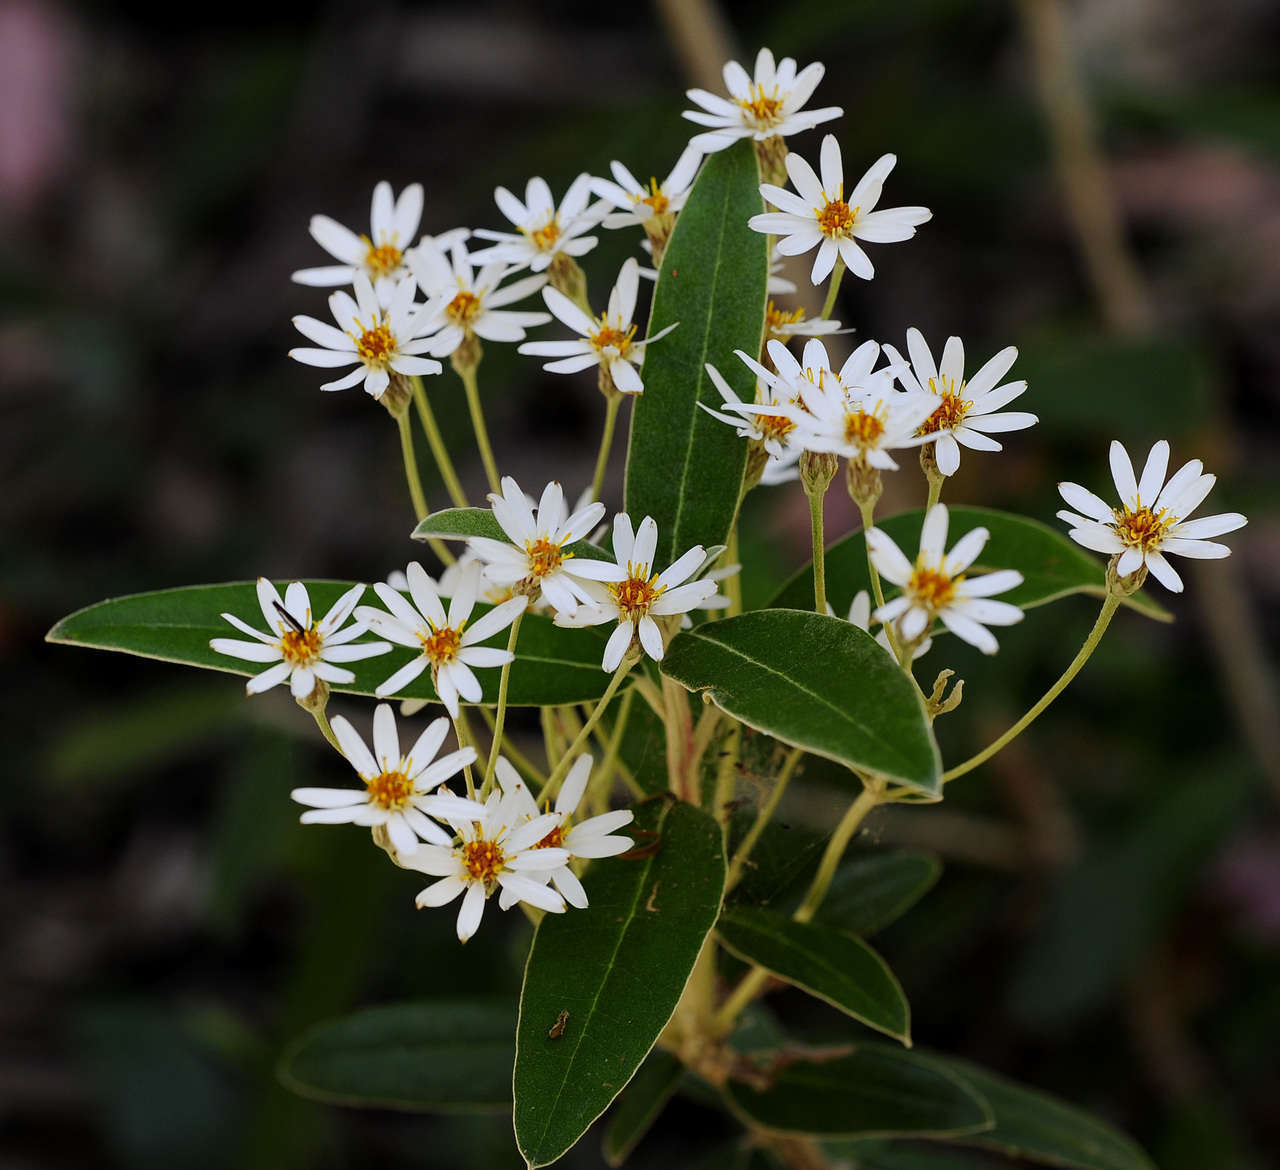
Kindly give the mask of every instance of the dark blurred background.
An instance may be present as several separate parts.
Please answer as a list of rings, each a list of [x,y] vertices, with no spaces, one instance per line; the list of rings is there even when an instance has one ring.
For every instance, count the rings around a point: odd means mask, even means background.
[[[927,203],[936,215],[911,244],[874,249],[875,282],[845,281],[838,315],[862,335],[898,343],[913,323],[935,344],[958,332],[975,362],[1014,342],[1040,426],[1008,437],[1003,457],[967,454],[947,498],[1016,509],[1052,522],[1059,478],[1106,489],[1105,446],[1115,436],[1140,453],[1160,436],[1222,476],[1206,510],[1249,513],[1230,561],[1191,565],[1168,627],[1123,612],[1081,680],[1010,751],[957,784],[942,807],[895,809],[870,823],[869,839],[933,849],[946,866],[938,887],[877,940],[911,997],[917,1042],[965,1055],[1093,1109],[1137,1135],[1165,1170],[1267,1166],[1280,1150],[1280,752],[1274,672],[1280,568],[1276,422],[1280,407],[1280,9],[1270,0],[939,0],[753,3],[241,6],[204,10],[0,0],[0,526],[6,782],[0,790],[0,1167],[516,1167],[506,1120],[417,1118],[312,1106],[276,1087],[273,1066],[282,1044],[309,1024],[359,1006],[441,990],[516,992],[528,927],[514,915],[458,948],[449,916],[415,913],[416,876],[397,871],[355,831],[298,828],[290,787],[344,782],[306,717],[280,692],[247,703],[235,679],[41,643],[55,619],[96,599],[150,588],[266,575],[377,579],[417,554],[393,426],[360,391],[320,395],[320,373],[289,361],[294,313],[324,314],[324,293],[289,284],[291,270],[327,262],[305,225],[319,211],[365,232],[374,182],[426,184],[424,231],[503,226],[490,191],[542,173],[556,189],[618,157],[641,176],[664,175],[690,134],[681,93],[730,55],[749,62],[759,44],[828,66],[816,101],[846,108],[836,129],[854,174],[887,149],[900,155],[885,203]],[[556,474],[574,495],[590,475],[602,405],[591,379],[546,376],[533,361],[491,345],[480,378],[501,467],[531,485]],[[967,684],[965,705],[939,725],[945,752],[958,760],[1003,728],[1066,665],[1093,618],[1094,602],[1077,598],[1029,613],[994,660],[947,645]],[[803,496],[756,492],[744,526],[745,590],[756,605],[807,552]],[[456,378],[446,373],[430,389],[473,499],[483,486]],[[685,1135],[720,1133],[687,1103],[636,1162],[692,1164]],[[610,232],[585,266],[600,291],[636,239]],[[918,507],[921,484],[904,472],[892,504]],[[602,1165],[590,1137],[567,1165]],[[620,505],[621,446],[604,499]],[[850,525],[833,494],[829,532]],[[791,144],[812,156],[818,133]]]

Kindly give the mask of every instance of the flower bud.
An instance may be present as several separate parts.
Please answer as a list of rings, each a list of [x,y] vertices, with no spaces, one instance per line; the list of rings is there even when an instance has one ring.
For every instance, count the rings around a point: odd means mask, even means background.
[[[806,450],[801,455],[798,465],[801,481],[808,496],[825,494],[838,469],[838,458],[835,454],[824,452],[814,452]]]

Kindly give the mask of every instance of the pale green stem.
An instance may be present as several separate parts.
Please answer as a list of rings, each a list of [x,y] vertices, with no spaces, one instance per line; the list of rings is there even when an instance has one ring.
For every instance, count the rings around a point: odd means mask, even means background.
[[[628,691],[621,700],[613,728],[607,740],[603,742],[605,753],[592,781],[593,787],[607,792],[613,774],[617,766],[622,738],[625,732],[634,698],[634,691]],[[596,726],[594,733],[599,741],[601,735],[600,728]]]
[[[636,689],[648,704],[655,715],[661,720],[665,719],[666,715],[663,698],[657,687],[642,669],[637,674],[635,682]]]
[[[724,581],[724,590],[730,602],[725,616],[733,616],[743,612],[741,572],[737,572]],[[736,518],[728,536],[726,552],[721,559],[722,564],[738,564],[739,550],[738,522]]]
[[[873,525],[874,515],[874,505],[867,503],[859,505],[861,515],[868,572],[875,604],[873,608],[878,609],[884,606],[884,596],[880,577],[872,559],[870,545],[865,536]],[[901,654],[892,622],[883,624],[893,656],[901,661]]]
[[[425,519],[429,512],[427,503],[420,479],[414,447],[410,421],[407,410],[399,414],[397,421],[399,429],[405,472],[413,507],[418,521]]]
[[[467,507],[467,499],[450,458],[429,403],[422,378],[414,374],[410,379],[415,405],[432,453],[452,503],[457,507]]]
[[[524,615],[522,610],[516,616],[510,628],[507,648],[507,652],[513,656],[512,660],[504,664],[501,669],[493,736],[485,771],[484,780],[480,796],[481,801],[488,796],[493,787],[495,767],[502,744],[507,705],[507,701],[510,671],[522,619]]]
[[[563,753],[563,744],[554,717],[554,709],[550,707],[541,707],[540,712],[540,719],[544,741],[544,749],[547,760],[547,770],[548,776]]]
[[[455,731],[459,747],[474,746],[475,742],[470,730],[464,707],[459,706],[458,714],[454,721]],[[468,798],[475,799],[476,792],[471,764],[464,766],[464,777]]]
[[[825,320],[829,319],[833,310],[837,295],[845,269],[844,259],[837,258],[831,277],[828,291],[821,314],[820,319]]]
[[[1114,592],[1109,592],[1093,627],[1077,655],[1061,676],[1036,704],[1007,731],[986,748],[943,774],[942,779],[944,783],[954,779],[974,769],[996,754],[1030,725],[1056,698],[1079,672],[1095,650],[1122,598]]]
[[[723,824],[727,824],[731,816],[733,802],[736,796],[737,777],[741,743],[741,725],[734,722],[724,745],[724,749],[719,759],[715,786],[713,797],[712,813]],[[700,760],[703,753],[695,751],[694,760]]]
[[[555,795],[561,782],[585,744],[592,729],[604,713],[617,690],[634,664],[635,658],[628,654],[613,675],[605,691],[573,742],[563,753],[539,795],[540,799],[550,799]]]
[[[814,604],[816,613],[826,614],[824,517],[823,507],[826,490],[822,492],[814,491],[809,494],[813,551]]]
[[[928,484],[928,496],[926,506],[926,512],[932,509],[939,501],[944,480],[943,476],[940,475],[936,476],[930,476]]]
[[[463,383],[474,432],[489,486],[491,491],[496,493],[500,491],[500,480],[489,439],[479,395],[476,371],[475,366],[463,366],[457,371]]]
[[[665,711],[664,718],[666,737],[666,758],[669,782],[677,796],[693,804],[700,804],[700,794],[696,789],[696,775],[689,758],[693,750],[693,732],[686,691],[677,683],[664,675],[662,679],[662,693]]]
[[[804,753],[803,749],[796,747],[788,756],[775,781],[774,786],[747,835],[742,841],[729,866],[725,889],[726,894],[733,889],[741,878],[742,871],[764,829],[771,819]]]
[[[622,399],[616,391],[606,397],[606,414],[603,432],[592,483],[591,501],[599,500],[612,446],[617,416]]]
[[[804,900],[793,916],[796,921],[805,922],[810,920],[825,896],[846,846],[866,816],[880,802],[882,787],[868,785],[851,805],[828,843],[817,873]],[[716,1035],[725,1035],[730,1031],[739,1014],[760,994],[771,976],[765,969],[755,966],[740,982],[711,1020],[710,1031]]]

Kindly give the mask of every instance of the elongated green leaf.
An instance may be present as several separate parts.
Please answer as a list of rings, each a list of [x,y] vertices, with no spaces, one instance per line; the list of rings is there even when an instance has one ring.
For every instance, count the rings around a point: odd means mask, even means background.
[[[740,1082],[730,1082],[725,1091],[730,1107],[753,1123],[768,1130],[822,1137],[871,1137],[904,1136],[952,1137],[990,1130],[995,1118],[982,1096],[962,1078],[912,1053],[880,1044],[864,1044],[849,1053],[828,1058],[786,1062],[767,1089],[757,1089]]]
[[[620,1166],[649,1129],[675,1091],[683,1072],[683,1064],[669,1052],[655,1049],[646,1059],[635,1076],[618,1097],[604,1138],[603,1151],[606,1162],[613,1167]]]
[[[869,1026],[909,1045],[909,1006],[899,983],[881,956],[855,935],[824,924],[796,921],[785,915],[757,908],[727,907],[716,927],[723,944],[742,960],[753,962]]]
[[[48,633],[48,641],[110,650],[247,676],[267,668],[212,651],[209,640],[218,637],[243,637],[219,616],[228,611],[262,630],[264,625],[253,582],[240,582],[143,593],[101,602],[64,618]],[[544,706],[593,701],[603,694],[609,679],[601,668],[604,639],[598,631],[561,629],[542,615],[525,615],[510,676],[509,702],[516,706]],[[413,657],[413,650],[397,646],[386,654],[349,664],[356,677],[354,683],[331,686],[337,692],[367,695]],[[321,615],[352,583],[310,580],[307,585],[314,612]],[[435,699],[428,670],[398,694],[397,698]],[[496,703],[499,670],[477,670],[486,705]],[[485,643],[505,647],[507,634],[504,630]],[[371,590],[365,601],[380,606]],[[489,607],[477,606],[475,618]]]
[[[1102,597],[1105,593],[1105,563],[1070,540],[1064,533],[1025,517],[984,508],[950,507],[950,543],[976,527],[987,527],[991,537],[971,572],[1013,568],[1023,573],[1024,583],[999,598],[1026,609],[1078,593]],[[856,591],[870,588],[862,533],[857,531],[826,549],[825,574],[828,598],[836,613],[846,613]],[[914,510],[876,522],[913,560],[918,544],[924,512]],[[808,566],[791,579],[774,599],[771,605],[803,607],[813,603],[812,567]],[[1124,602],[1145,615],[1163,621],[1172,620],[1170,613],[1141,591]]]
[[[851,852],[841,864],[816,915],[817,920],[856,934],[870,934],[883,928],[906,912],[933,887],[941,873],[941,865],[936,856],[919,851],[883,851]]]
[[[987,1101],[994,1115],[994,1126],[982,1132],[962,1137],[964,1143],[993,1149],[1010,1156],[1073,1170],[1154,1170],[1154,1166],[1141,1149],[1124,1134],[1100,1120],[1053,1097],[1015,1083],[971,1063],[931,1053],[918,1053],[916,1058],[938,1071],[961,1078]]]
[[[452,508],[433,513],[420,522],[412,533],[413,539],[425,541],[433,538],[456,539],[476,536],[485,537],[506,543],[511,541],[490,510],[478,508]],[[613,560],[608,552],[584,540],[567,545],[566,550],[569,554],[588,559]]]
[[[312,1029],[290,1046],[280,1061],[278,1073],[285,1086],[303,1096],[335,1104],[417,1111],[504,1111],[510,1107],[515,1011],[509,999],[444,999],[373,1007]]]
[[[712,363],[743,399],[754,399],[754,377],[734,354],[735,348],[756,356],[762,344],[768,262],[765,237],[747,227],[748,217],[763,210],[753,144],[742,142],[707,159],[685,205],[664,256],[654,297],[649,335],[675,323],[677,327],[645,351],[644,392],[636,401],[630,436],[625,491],[626,508],[635,522],[648,513],[658,524],[657,566],[664,566],[694,544],[724,544],[737,512],[748,443],[697,406],[698,401],[717,409],[723,400],[703,368]]]
[[[919,691],[869,634],[838,618],[797,610],[769,609],[708,623],[677,635],[662,662],[662,672],[692,690],[705,690],[716,704],[741,722],[849,767],[869,771],[929,794],[939,791],[940,760]]]
[[[520,1150],[531,1168],[553,1162],[569,1149],[631,1079],[672,1014],[720,907],[726,870],[719,825],[703,811],[686,804],[654,799],[639,806],[631,833],[647,856],[610,858],[593,864],[585,882],[591,902],[589,910],[545,917],[537,931],[527,965],[521,1001],[515,1065],[515,1133]],[[558,1037],[548,1034],[561,1018],[565,1026]]]

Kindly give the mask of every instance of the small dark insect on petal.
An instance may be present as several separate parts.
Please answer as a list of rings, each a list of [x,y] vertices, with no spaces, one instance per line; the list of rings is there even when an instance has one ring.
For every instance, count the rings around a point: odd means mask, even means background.
[[[300,634],[306,633],[306,631],[296,618],[278,601],[273,601],[273,605],[284,621]]]

